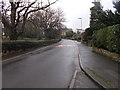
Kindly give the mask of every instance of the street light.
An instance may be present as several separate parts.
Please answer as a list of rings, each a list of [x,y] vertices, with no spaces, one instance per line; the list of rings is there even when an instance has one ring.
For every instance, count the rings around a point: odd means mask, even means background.
[[[81,19],[81,31],[82,29],[82,18],[77,18],[80,19]],[[81,44],[82,42],[82,31],[81,33]]]
[[[82,29],[82,18],[77,18],[80,19],[81,19],[81,31]]]

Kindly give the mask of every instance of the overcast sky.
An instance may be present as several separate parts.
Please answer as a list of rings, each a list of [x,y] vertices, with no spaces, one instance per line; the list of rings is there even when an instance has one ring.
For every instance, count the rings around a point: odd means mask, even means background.
[[[90,8],[94,5],[91,3],[95,0],[57,0],[59,1],[50,7],[57,8],[61,8],[63,11],[65,15],[66,20],[65,24],[68,28],[72,28],[73,30],[80,29],[81,27],[81,19],[77,19],[80,18],[82,18],[82,28],[85,29],[89,27],[89,23],[90,19],[89,20],[90,16]],[[115,9],[113,7],[112,1],[114,0],[100,0],[101,4],[102,5],[104,10],[110,9],[114,11]],[[6,0],[4,1],[8,1],[10,0]],[[53,1],[55,0],[51,0],[49,1]],[[0,0],[1,1],[3,0]]]
[[[94,5],[91,3],[95,0],[59,0],[59,2],[57,2],[57,3],[53,5],[53,7],[58,8],[60,8],[64,11],[66,19],[65,25],[69,28],[72,28],[73,30],[81,28],[81,19],[77,19],[80,18],[82,18],[82,26],[84,30],[85,28],[89,27],[90,10],[90,6],[91,7]],[[112,2],[114,0],[100,0],[104,10],[110,9],[114,10]]]

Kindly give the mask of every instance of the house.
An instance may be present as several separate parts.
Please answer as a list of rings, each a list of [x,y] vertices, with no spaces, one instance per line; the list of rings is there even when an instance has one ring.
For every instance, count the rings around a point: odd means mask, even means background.
[[[77,34],[81,34],[80,35],[85,31],[82,29],[77,29]]]

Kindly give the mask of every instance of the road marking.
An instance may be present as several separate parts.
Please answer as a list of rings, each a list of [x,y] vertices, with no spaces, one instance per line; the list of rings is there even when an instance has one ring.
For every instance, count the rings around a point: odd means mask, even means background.
[[[71,81],[69,86],[69,90],[72,88],[74,88],[75,79],[77,74],[77,70],[75,70],[74,74]]]

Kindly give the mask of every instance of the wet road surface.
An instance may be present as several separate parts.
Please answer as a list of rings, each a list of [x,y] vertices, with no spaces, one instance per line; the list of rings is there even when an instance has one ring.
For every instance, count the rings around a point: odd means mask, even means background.
[[[59,45],[53,46],[55,47],[49,50],[44,52],[31,55],[26,56],[26,57],[19,61],[6,65],[3,66],[3,88],[67,88],[69,84],[76,67],[77,65],[78,67],[78,56],[77,45],[74,41],[70,40],[62,40]]]

